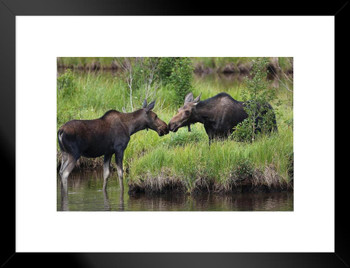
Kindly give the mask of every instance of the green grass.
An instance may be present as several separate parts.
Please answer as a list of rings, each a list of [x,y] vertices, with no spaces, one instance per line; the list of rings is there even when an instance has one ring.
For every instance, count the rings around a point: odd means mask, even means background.
[[[293,151],[293,138],[292,131],[288,129],[284,129],[277,134],[274,134],[270,137],[263,136],[253,143],[238,143],[231,140],[214,142],[209,148],[207,139],[203,139],[193,142],[186,142],[180,146],[174,147],[166,143],[161,144],[141,157],[134,160],[128,178],[130,184],[142,185],[144,187],[154,184],[154,180],[159,180],[182,181],[188,192],[192,192],[202,184],[213,185],[216,190],[230,190],[231,185],[243,177],[247,176],[257,180],[256,184],[260,185],[271,186],[271,183],[276,183],[276,187],[290,182],[289,171],[291,163],[291,155]],[[265,175],[269,172],[271,172],[270,177]],[[270,181],[277,178],[277,182]]]
[[[160,137],[153,130],[139,132],[133,135],[125,152],[124,164],[125,176],[128,184],[157,192],[167,187],[180,186],[187,192],[193,192],[199,189],[210,189],[214,191],[229,191],[232,187],[242,184],[242,178],[253,186],[280,187],[291,181],[290,172],[293,154],[293,94],[282,87],[277,90],[278,101],[274,105],[276,112],[279,132],[269,137],[263,135],[253,143],[241,143],[230,140],[215,142],[209,147],[208,140],[203,125],[198,123],[192,126],[191,133],[185,127],[174,133]],[[73,72],[70,76],[72,83],[70,89],[65,88],[57,91],[57,129],[66,122],[73,119],[94,119],[101,116],[107,111],[111,109],[131,111],[128,89],[119,77],[107,72],[77,73]],[[222,81],[219,77],[195,79],[193,83],[195,97],[201,93],[203,100],[223,91],[229,93],[233,98],[240,100],[244,84],[236,81]],[[177,94],[163,86],[152,90],[152,97],[147,101],[157,100],[154,110],[162,120],[168,123],[179,107],[173,104]],[[91,167],[102,166],[102,158],[94,159],[81,158],[80,167],[90,166]],[[145,97],[143,91],[136,91],[133,96],[134,109],[140,108]],[[115,167],[114,158],[111,165]],[[289,85],[292,90],[294,85]]]

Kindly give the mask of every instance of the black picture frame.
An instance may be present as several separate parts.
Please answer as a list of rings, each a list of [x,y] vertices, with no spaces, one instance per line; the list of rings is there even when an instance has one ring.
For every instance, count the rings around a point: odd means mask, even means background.
[[[348,222],[344,220],[347,210],[341,209],[341,204],[348,204],[345,185],[346,180],[335,180],[335,253],[180,253],[16,253],[15,247],[16,243],[16,214],[15,191],[16,163],[15,159],[16,139],[15,111],[16,107],[16,72],[15,67],[16,55],[15,51],[16,43],[16,16],[45,15],[49,16],[70,15],[213,15],[281,15],[285,16],[294,15],[317,15],[334,16],[336,37],[335,42],[336,51],[335,56],[341,57],[342,61],[336,61],[336,80],[338,84],[346,79],[346,69],[338,68],[348,57],[341,46],[342,41],[346,36],[342,34],[341,25],[348,25],[346,14],[349,8],[348,2],[344,1],[327,3],[321,2],[293,4],[289,3],[284,5],[282,1],[265,3],[265,0],[253,5],[249,1],[233,8],[227,8],[228,3],[222,2],[218,4],[203,4],[206,2],[156,1],[131,0],[127,1],[89,0],[72,0],[68,1],[48,0],[0,0],[0,43],[1,47],[0,68],[0,140],[1,156],[0,163],[2,172],[6,171],[7,175],[2,178],[1,190],[2,217],[1,239],[2,249],[0,261],[1,267],[18,267],[22,264],[32,264],[36,267],[45,267],[52,264],[65,266],[98,267],[215,267],[309,267],[349,267],[349,232],[346,232]]]

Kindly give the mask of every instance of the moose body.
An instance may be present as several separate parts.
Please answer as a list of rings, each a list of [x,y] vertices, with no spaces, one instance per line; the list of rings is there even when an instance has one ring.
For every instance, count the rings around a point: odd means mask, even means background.
[[[189,126],[197,122],[203,123],[207,134],[209,138],[209,144],[212,139],[224,139],[233,133],[235,127],[241,122],[245,120],[248,116],[244,108],[246,103],[235,100],[228,93],[220,93],[213,97],[203,101],[200,101],[200,96],[193,100],[193,94],[189,93],[185,98],[184,106],[180,108],[178,112],[170,121],[168,125],[170,131],[176,132],[180,127]],[[273,130],[277,130],[275,115],[273,113]],[[265,104],[266,109],[272,109],[271,104]],[[258,127],[255,131],[261,131]],[[261,121],[261,118],[256,119]]]
[[[160,137],[168,133],[167,124],[158,118],[156,114],[152,110],[154,106],[155,102],[153,102],[147,106],[147,102],[144,100],[143,108],[131,113],[122,113],[115,110],[111,110],[107,112],[100,118],[92,120],[72,120],[63,125],[58,131],[58,140],[62,155],[62,161],[60,171],[63,187],[67,190],[67,180],[69,175],[74,168],[77,160],[82,156],[90,158],[94,158],[104,155],[103,175],[104,179],[103,189],[106,190],[107,180],[110,174],[110,163],[112,155],[115,154],[116,165],[121,189],[123,190],[123,156],[131,135],[141,130],[149,128],[157,132]]]

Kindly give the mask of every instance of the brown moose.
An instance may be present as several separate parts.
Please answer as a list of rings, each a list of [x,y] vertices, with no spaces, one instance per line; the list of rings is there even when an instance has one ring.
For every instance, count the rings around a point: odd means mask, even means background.
[[[239,123],[246,119],[248,116],[244,109],[246,103],[238,101],[234,99],[227,93],[220,93],[213,97],[200,102],[200,95],[194,99],[192,93],[190,93],[185,96],[184,106],[179,109],[177,114],[171,119],[168,125],[169,130],[175,132],[180,128],[186,126],[190,129],[190,125],[199,122],[203,124],[209,139],[209,145],[213,139],[224,139],[231,135],[234,130],[234,127]],[[263,114],[267,112],[267,110],[273,110],[272,106],[267,103],[259,107],[264,107]],[[277,131],[277,126],[274,112],[273,114],[273,122],[271,130]],[[256,132],[261,131],[257,127]],[[257,118],[257,120],[261,120],[261,118]]]
[[[110,163],[112,155],[115,154],[115,158],[121,191],[123,191],[123,156],[131,135],[141,130],[148,128],[157,132],[160,137],[169,133],[166,123],[157,117],[157,114],[150,110],[154,109],[155,100],[148,105],[145,99],[142,109],[129,113],[122,113],[115,110],[111,110],[105,113],[102,117],[92,120],[72,120],[63,125],[58,131],[58,140],[62,155],[62,160],[59,173],[61,177],[62,184],[65,191],[67,190],[67,185],[68,177],[74,168],[77,160],[82,156],[90,158],[95,158],[104,155],[103,174],[104,181],[103,190],[106,191],[107,182],[110,172]]]

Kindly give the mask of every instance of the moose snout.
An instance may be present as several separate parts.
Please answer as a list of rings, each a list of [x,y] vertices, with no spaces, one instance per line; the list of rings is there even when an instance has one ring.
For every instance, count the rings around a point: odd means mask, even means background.
[[[177,124],[174,122],[170,121],[168,125],[168,129],[173,132],[176,132],[178,128]]]
[[[170,121],[168,124],[168,129],[171,131],[173,131],[175,123],[174,125],[174,123]]]
[[[168,126],[165,124],[165,126],[161,128],[159,132],[159,136],[162,136],[168,134],[169,132]]]

